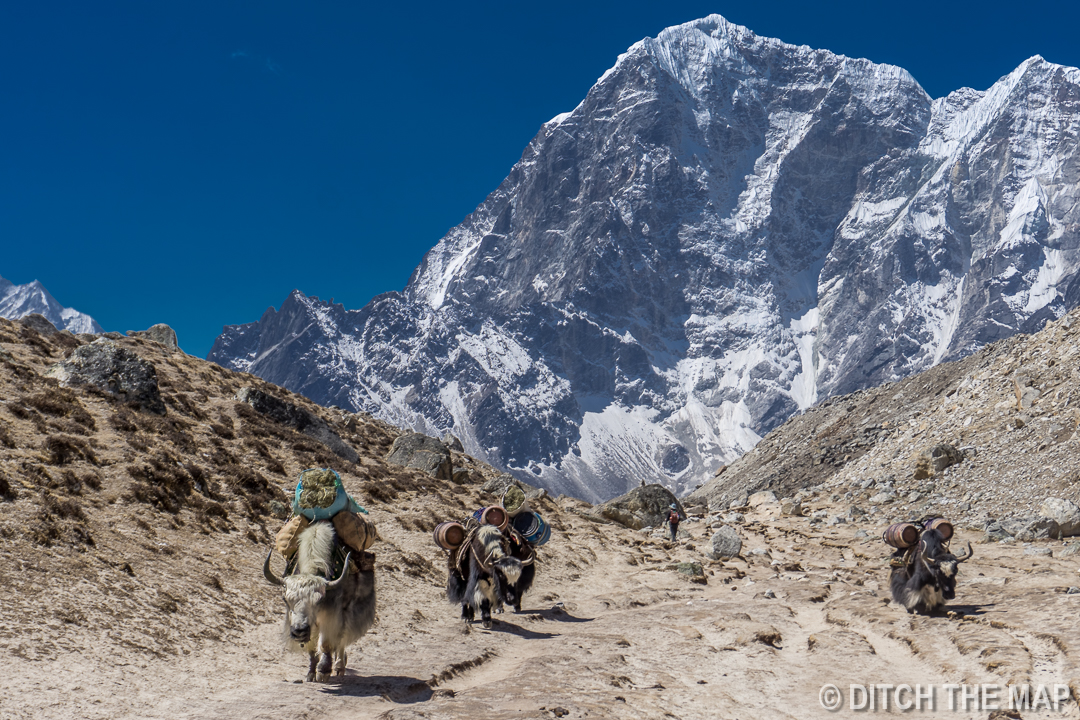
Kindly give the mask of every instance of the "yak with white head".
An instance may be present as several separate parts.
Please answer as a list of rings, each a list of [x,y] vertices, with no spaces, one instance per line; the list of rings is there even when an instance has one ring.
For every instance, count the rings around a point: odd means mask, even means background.
[[[375,583],[373,563],[353,563],[351,553],[347,556],[339,577],[330,581],[335,540],[334,526],[329,522],[321,521],[311,525],[300,534],[294,573],[282,578],[276,577],[270,567],[271,551],[264,564],[264,575],[269,582],[283,587],[286,610],[283,637],[287,649],[309,653],[309,667],[307,681],[326,682],[332,675],[343,676],[347,662],[346,648],[369,631],[375,620]]]

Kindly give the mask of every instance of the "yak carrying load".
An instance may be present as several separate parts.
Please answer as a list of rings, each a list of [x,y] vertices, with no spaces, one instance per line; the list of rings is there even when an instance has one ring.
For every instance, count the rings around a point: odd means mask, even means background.
[[[343,676],[347,661],[346,648],[369,630],[375,619],[374,555],[366,550],[379,538],[374,526],[365,516],[367,512],[347,494],[339,475],[331,469],[307,469],[300,474],[292,508],[293,516],[277,534],[274,548],[268,554],[264,563],[264,575],[269,582],[283,587],[287,609],[282,637],[288,649],[307,652],[309,657],[308,681],[326,682],[332,675]],[[277,577],[269,567],[275,549],[287,560],[284,577]]]
[[[501,612],[504,604],[512,606],[516,612],[520,612],[522,598],[534,581],[536,570],[535,549],[550,540],[550,527],[539,514],[529,509],[523,490],[512,484],[504,494],[500,504],[478,509],[462,522],[443,522],[434,529],[434,540],[438,546],[448,551],[448,569],[447,596],[451,603],[461,603],[463,621],[472,622],[478,609],[484,628],[491,628],[491,611]]]
[[[930,614],[943,608],[945,601],[954,599],[957,573],[959,564],[971,558],[973,553],[969,542],[966,555],[956,557],[948,547],[954,533],[952,524],[940,517],[930,517],[921,521],[897,523],[889,526],[883,533],[882,540],[895,549],[889,561],[891,594],[895,602],[905,607],[909,613]]]

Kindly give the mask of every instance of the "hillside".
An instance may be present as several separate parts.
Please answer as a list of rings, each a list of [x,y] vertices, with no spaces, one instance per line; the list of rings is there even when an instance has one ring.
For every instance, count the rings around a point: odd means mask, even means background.
[[[433,524],[496,500],[482,489],[496,471],[457,454],[454,464],[470,468],[469,479],[458,485],[383,461],[398,430],[360,415],[322,408],[252,376],[231,372],[144,337],[110,339],[155,366],[164,416],[85,388],[64,389],[45,375],[51,366],[94,338],[61,333],[43,336],[27,324],[0,321],[0,661],[0,718],[394,718],[833,718],[816,704],[822,683],[986,682],[1080,683],[1080,632],[1072,621],[1080,594],[1071,594],[1077,563],[1069,548],[1054,542],[976,544],[976,558],[964,566],[951,617],[913,618],[887,602],[878,518],[835,525],[779,515],[776,503],[741,509],[742,517],[723,520],[694,507],[675,546],[647,533],[592,520],[593,507],[567,496],[533,501],[554,527],[551,542],[540,551],[540,574],[521,614],[499,615],[492,630],[466,629],[443,596],[444,554],[430,541]],[[259,569],[296,473],[315,464],[339,468],[350,492],[369,508],[382,540],[376,544],[379,623],[350,650],[350,668],[342,683],[304,684],[305,660],[282,652],[278,637],[282,602]],[[235,396],[245,386],[261,390],[315,415],[359,456],[348,462],[320,442],[255,413]],[[744,544],[739,557],[708,560],[709,537],[722,521],[736,528]],[[842,514],[844,506],[824,495],[806,502],[815,513]],[[1053,717],[1080,718],[1073,701]]]
[[[918,517],[941,513],[979,530],[992,520],[1035,517],[1043,500],[1050,495],[1080,503],[1080,368],[1076,361],[1080,348],[1080,311],[1075,310],[1032,335],[1019,335],[993,344],[964,360],[943,364],[905,380],[827,400],[784,424],[715,478],[693,492],[689,499],[721,508],[755,490],[770,489],[780,498],[811,487],[880,516]],[[946,443],[963,452],[964,460],[930,477],[916,478],[919,457]]]

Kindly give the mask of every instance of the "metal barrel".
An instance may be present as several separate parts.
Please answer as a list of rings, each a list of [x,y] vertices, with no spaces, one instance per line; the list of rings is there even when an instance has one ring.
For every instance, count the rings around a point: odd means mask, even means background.
[[[486,507],[483,509],[480,519],[481,523],[493,525],[504,531],[508,525],[509,521],[509,515],[505,509],[500,505]]]
[[[949,541],[953,534],[953,527],[951,523],[945,519],[938,517],[925,524],[924,529],[936,529],[941,535],[943,541]]]
[[[437,545],[444,549],[452,550],[460,547],[464,540],[465,536],[465,529],[460,523],[454,522],[444,522],[437,525],[433,533],[434,539]]]
[[[896,523],[889,526],[883,533],[882,539],[890,546],[900,549],[905,549],[914,545],[918,542],[919,532],[916,526],[912,523]]]
[[[535,546],[540,546],[547,542],[550,537],[551,530],[549,525],[544,521],[540,515],[534,512],[524,512],[519,514],[513,518],[513,524],[515,529],[531,544]]]

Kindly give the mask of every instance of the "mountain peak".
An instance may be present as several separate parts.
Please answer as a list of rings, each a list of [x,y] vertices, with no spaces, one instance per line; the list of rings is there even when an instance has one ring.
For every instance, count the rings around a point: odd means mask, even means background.
[[[75,333],[100,333],[104,330],[92,317],[71,308],[64,308],[37,279],[22,285],[16,285],[10,281],[0,277],[0,317],[17,320],[34,313],[39,313],[48,319],[56,328],[69,330]]]

